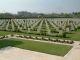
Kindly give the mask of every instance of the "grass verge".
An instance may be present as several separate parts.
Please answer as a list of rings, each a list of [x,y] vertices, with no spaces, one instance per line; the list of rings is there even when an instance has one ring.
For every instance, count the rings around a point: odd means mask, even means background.
[[[11,46],[20,48],[29,50],[34,51],[45,53],[54,55],[63,56],[68,53],[68,52],[72,47],[73,46],[64,45],[54,44],[41,42],[34,41],[24,40],[20,39],[22,40],[18,39],[9,39],[5,40],[0,40],[0,48],[7,47],[7,46]]]

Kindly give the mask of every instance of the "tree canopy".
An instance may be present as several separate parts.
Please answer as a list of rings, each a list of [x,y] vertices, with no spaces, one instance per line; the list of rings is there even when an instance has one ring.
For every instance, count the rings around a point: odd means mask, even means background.
[[[16,14],[8,13],[0,13],[0,19],[3,18],[1,19],[8,18],[21,18],[19,19],[24,18],[80,18],[80,12],[67,13],[52,13],[48,14],[40,13],[33,13],[25,11],[20,11]]]

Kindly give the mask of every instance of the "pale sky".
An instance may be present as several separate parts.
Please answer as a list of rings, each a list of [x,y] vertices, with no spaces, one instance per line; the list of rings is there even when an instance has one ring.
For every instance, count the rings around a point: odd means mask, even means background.
[[[78,11],[76,12],[80,11],[80,0],[0,0],[0,13],[4,12],[8,12],[15,13],[18,11],[27,11],[32,12],[45,13],[53,13],[51,12],[55,13],[68,12],[74,12]]]

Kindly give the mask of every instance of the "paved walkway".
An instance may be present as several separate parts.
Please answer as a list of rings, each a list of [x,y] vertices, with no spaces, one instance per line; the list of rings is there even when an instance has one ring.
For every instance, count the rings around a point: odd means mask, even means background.
[[[79,46],[80,42],[75,42],[73,48],[65,55],[63,60],[80,60],[80,44]]]
[[[31,51],[18,48],[12,47],[7,47],[1,50],[0,51],[0,60],[61,60],[62,58],[63,57],[52,55],[51,55],[43,53]]]

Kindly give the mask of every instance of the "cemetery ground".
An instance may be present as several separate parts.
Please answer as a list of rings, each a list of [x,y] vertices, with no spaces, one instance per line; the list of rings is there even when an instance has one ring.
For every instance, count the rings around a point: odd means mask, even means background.
[[[60,59],[56,59],[58,58],[62,58],[61,59],[62,60],[80,60],[80,33],[80,19],[76,18],[49,18],[50,19],[44,18],[40,18],[42,19],[0,19],[0,53],[2,53],[2,55],[0,55],[0,56],[5,55],[1,58],[0,58],[1,60],[5,60],[4,57],[5,57],[9,57],[10,59],[10,56],[13,60],[16,60],[17,59],[20,60],[20,58],[22,58],[22,60],[24,60],[26,59],[23,59],[24,56],[25,55],[29,56],[30,59],[30,56],[26,52],[29,52],[31,54],[37,58],[38,57],[40,57],[38,60],[40,59],[43,60],[50,60],[48,59],[55,60],[60,60]],[[37,53],[36,54],[32,54],[31,51],[36,52],[39,52],[37,57],[36,57]],[[11,55],[8,55],[12,52],[15,52],[11,54],[17,58],[15,59],[14,59],[13,58]],[[42,57],[43,57],[43,54],[45,57],[47,53],[49,58],[46,57],[46,59],[41,58]],[[19,56],[17,57],[15,56],[17,52]],[[11,46],[12,47],[8,48],[7,47]],[[8,53],[10,53],[8,54],[7,55],[7,56],[6,55],[6,53]],[[39,53],[44,53],[40,55]],[[35,60],[35,58],[33,59],[31,60]],[[21,51],[21,53],[19,52],[18,51]],[[33,39],[31,40],[28,39]],[[23,57],[19,57],[20,56],[21,56]],[[27,51],[25,52],[23,51]],[[52,56],[54,57],[51,57]]]
[[[80,29],[76,31],[72,31],[70,35],[69,33],[68,36],[69,38],[67,39],[78,41],[80,41]]]
[[[23,35],[21,34],[26,35],[28,35],[39,36],[49,37],[62,39],[66,40],[64,39],[76,41],[80,41],[80,29],[76,30],[78,31],[72,31],[71,33],[67,34],[67,37],[66,38],[58,37],[49,36],[39,35],[29,34],[16,32],[12,32],[4,31],[0,31],[0,36],[2,36],[12,34],[16,34]]]

